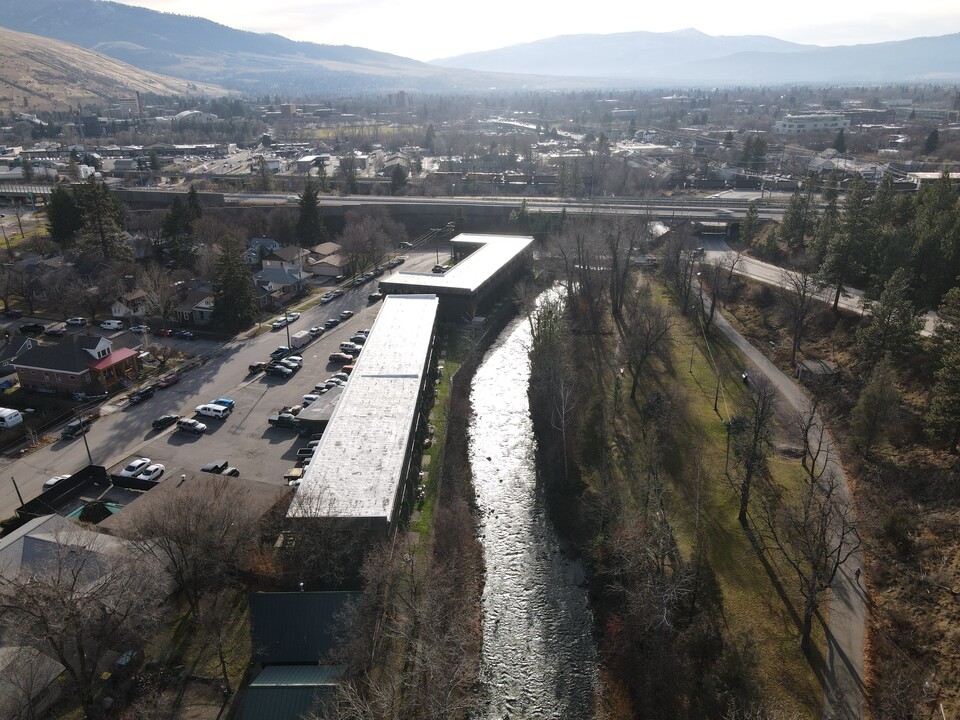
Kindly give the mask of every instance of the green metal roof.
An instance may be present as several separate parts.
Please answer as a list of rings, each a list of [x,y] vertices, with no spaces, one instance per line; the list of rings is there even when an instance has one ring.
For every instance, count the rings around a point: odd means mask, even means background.
[[[266,666],[248,688],[245,695],[241,720],[299,720],[304,715],[332,697],[339,679],[343,672],[343,666],[299,665]]]
[[[254,662],[264,664],[289,663],[314,664],[329,659],[332,651],[341,639],[341,614],[347,602],[360,596],[360,592],[290,592],[286,593],[250,593],[249,598],[252,646],[254,653]]]
[[[249,687],[304,686],[310,687],[328,685],[336,685],[344,671],[343,666],[335,665],[273,665],[264,667]]]

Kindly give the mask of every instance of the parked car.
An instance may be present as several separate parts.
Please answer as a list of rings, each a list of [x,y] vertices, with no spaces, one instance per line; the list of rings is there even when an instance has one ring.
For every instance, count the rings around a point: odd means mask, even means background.
[[[118,475],[121,477],[135,477],[152,464],[151,458],[141,457],[130,462]]]
[[[366,342],[367,336],[363,334],[357,333],[350,338],[350,342],[362,346]]]
[[[174,331],[171,329],[159,329],[154,332],[155,336],[166,337],[170,337],[174,335]]]
[[[28,335],[39,335],[44,333],[46,328],[42,323],[25,323],[20,326],[19,331],[21,334]]]
[[[309,330],[310,335],[315,338],[321,336],[325,332],[325,328],[317,326],[313,326]]]
[[[218,405],[225,407],[232,411],[235,407],[235,402],[233,399],[226,397],[221,397],[211,401],[209,404]]]
[[[137,334],[145,334],[150,332],[150,328],[145,325],[134,325],[129,328],[130,332]]]
[[[399,243],[398,247],[401,249],[411,249],[413,246],[411,242],[404,241]]]
[[[221,420],[225,420],[231,414],[231,408],[220,405],[207,403],[199,405],[195,409],[195,413],[206,417],[210,417]]]
[[[344,372],[334,373],[331,377],[333,379],[338,379],[344,382],[344,383],[348,381],[350,377],[348,373]]]
[[[277,364],[271,364],[265,369],[265,374],[275,377],[279,377],[285,379],[293,375],[293,370],[285,366]]]
[[[287,323],[291,323],[297,320],[301,317],[301,313],[297,312],[288,312],[285,317],[287,318]]]
[[[214,474],[220,474],[232,477],[237,477],[241,474],[238,469],[229,465],[229,461],[221,459],[212,462],[205,465],[201,468],[201,472],[206,472]]]
[[[325,323],[325,328],[330,329],[339,325],[340,321],[338,318],[329,318]]]
[[[179,330],[174,332],[174,335],[179,338],[191,340],[196,338],[196,334],[191,331],[187,330]]]
[[[12,319],[18,319],[23,317],[23,311],[18,309],[7,309],[4,313],[4,317]]]
[[[272,329],[275,330],[283,329],[288,323],[288,322],[283,316],[272,321],[271,326]]]
[[[298,367],[303,367],[303,360],[302,356],[296,355],[290,355],[282,361],[287,364],[294,364]]]
[[[277,365],[288,368],[290,370],[295,373],[303,366],[292,361],[288,358],[277,362]]]
[[[275,360],[281,359],[287,355],[291,352],[291,348],[287,346],[278,346],[275,350],[271,352],[270,357]]]
[[[121,320],[111,319],[109,320],[105,320],[100,323],[100,328],[106,330],[123,330],[123,324]]]
[[[330,355],[328,359],[330,363],[352,363],[354,358],[352,356],[342,352],[335,352]]]
[[[349,310],[345,310],[340,313],[339,319],[342,321],[351,318],[354,314],[354,312]]]
[[[157,481],[163,474],[165,470],[165,466],[159,463],[155,463],[147,466],[138,476],[141,479],[152,481]]]
[[[152,423],[152,428],[159,430],[164,429],[176,423],[181,417],[177,415],[163,415],[156,419]]]
[[[326,304],[332,301],[335,296],[331,292],[327,292],[322,295],[320,301],[321,304]]]
[[[207,427],[206,425],[192,418],[182,418],[176,422],[178,432],[182,431],[200,435],[206,431]]]
[[[382,299],[383,295],[379,292],[375,292],[368,295],[368,302],[374,303]]]
[[[441,274],[445,272],[447,268],[445,266],[437,264],[433,266],[432,271],[433,273],[437,274]]]
[[[51,490],[61,482],[70,478],[70,475],[57,475],[44,482],[42,486],[41,492],[46,492]]]
[[[48,328],[44,331],[44,335],[52,337],[63,337],[66,333],[65,327],[59,327],[56,326]]]
[[[345,294],[344,290],[343,290],[339,288],[332,290],[331,293],[334,298],[338,298],[343,296]]]
[[[152,386],[147,386],[129,396],[128,400],[132,404],[137,404],[152,397],[155,392],[155,388]]]
[[[85,327],[88,323],[86,319],[82,317],[72,317],[66,320],[66,325],[71,326],[81,327]]]
[[[302,398],[303,407],[307,407],[317,400],[318,400],[320,396],[316,394],[305,394]]]
[[[61,436],[64,439],[71,439],[80,434],[85,433],[94,420],[90,417],[81,417],[73,420],[67,423],[62,431]]]
[[[180,376],[176,374],[168,374],[162,378],[156,383],[156,387],[161,388],[167,388],[175,384],[180,381]]]
[[[248,368],[249,372],[252,373],[262,372],[267,367],[268,363],[264,362],[257,362],[249,365]]]

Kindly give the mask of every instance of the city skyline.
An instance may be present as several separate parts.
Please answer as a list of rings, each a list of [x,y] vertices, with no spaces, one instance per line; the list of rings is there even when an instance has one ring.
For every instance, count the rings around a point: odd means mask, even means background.
[[[312,4],[296,0],[279,0],[269,5],[232,3],[225,0],[209,0],[203,4],[203,17],[238,29],[279,34],[294,40],[336,45],[351,45],[425,61],[573,34],[602,34],[639,31],[664,32],[693,28],[710,35],[766,35],[793,42],[814,45],[839,45],[871,43],[960,32],[960,7],[947,0],[925,0],[908,5],[890,0],[876,0],[866,17],[862,6],[830,3],[825,0],[811,0],[804,5],[801,19],[793,12],[771,13],[771,5],[753,0],[739,4],[734,14],[727,5],[697,1],[679,6],[646,7],[641,14],[620,0],[598,0],[586,14],[582,5],[565,0],[548,6],[509,3],[505,0],[489,0],[482,5],[482,12],[472,13],[469,6],[460,6],[455,14],[441,0],[418,0],[401,4],[384,0],[320,0]],[[185,15],[196,15],[196,4],[185,0],[123,0],[125,4]]]

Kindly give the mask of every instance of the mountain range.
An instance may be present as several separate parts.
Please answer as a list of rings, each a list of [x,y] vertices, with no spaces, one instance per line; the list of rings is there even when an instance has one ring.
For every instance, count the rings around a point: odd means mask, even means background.
[[[164,13],[105,0],[0,0],[0,23],[12,29],[52,38],[93,50],[145,70],[195,82],[211,83],[253,95],[278,94],[288,97],[329,96],[399,91],[468,92],[490,89],[525,89],[822,83],[944,82],[960,78],[960,34],[863,45],[824,47],[792,43],[765,36],[711,36],[693,29],[665,33],[635,32],[600,35],[569,35],[426,63],[359,47],[293,41],[278,35],[242,31],[201,18]]]
[[[694,29],[665,33],[637,32],[602,35],[569,35],[487,51],[432,61],[437,66],[480,71],[515,72],[566,77],[590,77],[633,82],[641,85],[680,84],[737,84],[848,83],[935,82],[960,78],[960,34],[870,44],[825,47],[796,44],[764,36],[710,36]]]

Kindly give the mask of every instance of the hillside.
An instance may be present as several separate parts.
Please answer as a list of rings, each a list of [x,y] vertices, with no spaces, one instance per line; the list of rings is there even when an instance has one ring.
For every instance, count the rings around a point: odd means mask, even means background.
[[[642,84],[770,84],[816,82],[836,83],[863,82],[946,81],[960,77],[960,34],[860,45],[825,47],[794,44],[763,36],[710,36],[693,29],[667,33],[636,32],[605,35],[572,35],[432,61],[436,66],[484,71],[536,73],[547,75],[605,78]]]
[[[136,91],[161,95],[224,95],[227,91],[215,85],[193,82],[142,70],[99,53],[47,38],[0,28],[0,109],[5,113],[12,109],[22,112],[41,110],[67,110],[80,104],[95,103],[132,96]]]
[[[89,48],[144,69],[200,82],[209,82],[254,93],[278,92],[296,94],[420,87],[424,80],[431,86],[443,78],[463,75],[394,55],[353,47],[297,42],[275,35],[236,30],[205,19],[164,13],[102,0],[38,0],[26,4],[15,0],[0,0],[0,17],[8,28],[37,34]]]

